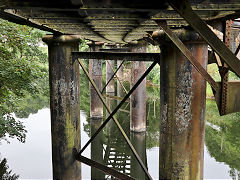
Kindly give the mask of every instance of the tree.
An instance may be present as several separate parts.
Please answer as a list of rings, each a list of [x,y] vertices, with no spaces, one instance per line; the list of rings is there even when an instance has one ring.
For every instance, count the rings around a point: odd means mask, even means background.
[[[12,170],[9,171],[8,168],[9,170],[9,166],[7,164],[7,160],[4,158],[2,161],[0,158],[0,179],[3,180],[16,180],[20,177],[18,176],[20,175],[12,174]]]
[[[39,46],[39,42],[43,34],[41,31],[25,26],[17,25],[4,20],[0,19],[0,138],[4,138],[7,134],[11,137],[16,137],[19,141],[24,142],[25,140],[25,135],[26,131],[22,123],[18,121],[13,117],[12,112],[20,112],[19,103],[21,99],[27,96],[33,96],[42,93],[48,92],[46,85],[39,86],[44,83],[48,77],[48,71],[46,63],[47,55],[43,52]]]

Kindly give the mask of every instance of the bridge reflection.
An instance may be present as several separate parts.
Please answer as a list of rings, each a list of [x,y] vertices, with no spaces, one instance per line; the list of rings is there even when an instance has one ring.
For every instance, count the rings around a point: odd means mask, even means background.
[[[117,128],[113,121],[110,121],[108,125],[106,130],[100,133],[94,140],[91,144],[91,159],[103,164],[120,172],[130,176],[136,179],[141,180],[145,179],[145,174],[138,162],[130,150],[127,144],[122,137],[121,133]],[[129,122],[130,118],[129,113],[120,112],[117,118],[123,127],[128,136],[143,162],[147,165],[146,150],[146,132],[140,133],[134,133],[130,132]],[[91,167],[91,180],[108,179],[115,179],[115,178],[100,171],[95,168]],[[91,130],[91,135],[93,135],[95,131],[99,128],[102,123],[103,119],[96,119],[90,118]]]

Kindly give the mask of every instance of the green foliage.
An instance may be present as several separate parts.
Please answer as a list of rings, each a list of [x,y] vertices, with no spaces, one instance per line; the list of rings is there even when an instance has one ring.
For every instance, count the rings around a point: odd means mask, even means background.
[[[219,116],[218,113],[219,115],[216,104],[214,101],[207,100],[207,114],[206,118],[209,124],[206,126],[205,143],[209,152],[209,154],[213,157],[219,162],[223,162],[229,165],[231,169],[230,173],[229,171],[231,177],[236,177],[240,170],[240,148],[239,150],[240,142],[240,135],[239,131],[240,127],[240,113],[236,113],[224,116]]]
[[[7,160],[5,158],[2,160],[0,160],[0,179],[3,180],[17,180],[19,177],[19,175],[13,174],[12,173],[11,169],[9,172],[8,168],[9,170],[9,166],[7,164]]]
[[[25,139],[25,133],[24,126],[12,116],[11,112],[19,112],[21,108],[20,107],[24,97],[36,96],[39,94],[48,94],[48,88],[46,85],[46,79],[48,79],[48,69],[46,63],[47,55],[38,47],[40,46],[39,41],[43,35],[40,31],[24,26],[17,25],[4,20],[0,19],[0,90],[0,137],[4,138],[7,134],[11,137],[15,137],[23,143]]]

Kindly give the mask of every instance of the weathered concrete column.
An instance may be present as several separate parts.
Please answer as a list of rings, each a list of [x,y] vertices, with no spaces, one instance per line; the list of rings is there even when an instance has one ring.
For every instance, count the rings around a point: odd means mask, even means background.
[[[131,97],[130,110],[131,114],[130,123],[130,130],[134,132],[142,132],[146,130],[146,77],[142,82],[132,94]],[[131,85],[130,83],[131,89],[139,79],[144,73],[146,70],[146,62],[136,61],[132,61],[131,64]],[[138,44],[132,45],[131,46],[131,52],[147,52],[147,47],[145,44],[139,43]]]
[[[50,84],[50,98],[51,120],[52,148],[53,180],[81,180],[81,166],[80,162],[76,161],[74,155],[75,155],[73,149],[80,150],[81,146],[80,139],[80,106],[79,71],[79,66],[77,62],[72,63],[71,51],[78,51],[79,47],[79,38],[75,36],[47,36],[42,39],[48,44],[49,62]]]
[[[159,173],[160,179],[170,179],[199,180],[203,179],[203,163],[204,141],[205,116],[206,96],[206,83],[204,79],[191,64],[187,59],[174,44],[166,40],[166,44],[160,46],[162,55],[160,73],[161,71],[160,82],[160,138]],[[182,29],[176,31],[176,32],[194,56],[205,69],[207,66],[208,56],[208,50],[207,45],[202,42],[197,34],[191,31]]]
[[[103,161],[103,144],[102,133],[101,131],[91,143],[91,159],[99,163],[104,164]],[[93,167],[91,167],[91,180],[104,180],[105,178],[105,174],[101,171]],[[92,117],[90,121],[91,127],[91,136],[96,132],[101,125],[102,123],[102,119],[98,118],[99,119],[92,119]]]
[[[101,101],[93,87],[89,82],[90,94],[90,117],[95,118],[102,118],[103,116],[103,105]],[[89,73],[90,75],[93,79],[97,87],[98,87],[101,92],[102,88],[102,60],[92,59],[89,61]],[[88,44],[91,52],[98,51],[102,47],[103,43],[101,42],[93,42]]]
[[[113,76],[115,69],[114,71],[115,67],[114,69],[115,64],[115,60],[106,60],[106,83],[107,83],[109,84],[106,87],[106,94],[109,95],[114,96],[115,94],[115,79],[113,78],[109,83],[108,82],[111,78]],[[106,98],[106,102],[108,106],[111,110],[113,110],[115,106],[115,100],[110,98]],[[108,52],[113,52],[109,49],[113,49],[115,46],[115,44],[106,44],[105,46],[107,50],[108,48]],[[106,111],[106,115],[108,116],[109,115],[108,111]],[[110,124],[109,122],[108,124]]]
[[[117,74],[118,77],[121,82],[121,84],[118,80],[117,83],[117,96],[120,97],[124,97],[124,95],[126,92],[125,93],[123,86],[121,85],[124,85],[124,81],[126,80],[124,73],[124,65],[122,65],[118,71]],[[119,52],[129,52],[129,49],[127,48],[121,48],[121,51]],[[122,63],[122,61],[117,61],[117,70]],[[118,103],[120,102],[119,100]]]
[[[109,81],[112,76],[113,76],[114,72],[113,72],[115,64],[115,60],[106,60],[106,84]],[[114,77],[109,83],[106,88],[106,94],[113,95],[115,94]],[[106,44],[106,49],[112,49],[116,46],[113,44]]]
[[[124,90],[122,86],[118,80],[117,83],[117,96],[120,97],[124,97]],[[119,78],[119,79],[122,83],[123,85],[124,79],[124,69],[123,64],[118,71],[117,74],[117,75]],[[117,68],[119,68],[119,67],[122,63],[122,61],[117,61]]]
[[[146,146],[146,134],[145,132],[137,133],[131,132],[130,137],[132,143],[137,152],[140,157],[142,161],[143,162],[144,162],[146,167],[147,167]],[[132,177],[138,180],[143,180],[147,179],[145,174],[135,157],[134,157],[132,158],[131,159],[131,177]]]

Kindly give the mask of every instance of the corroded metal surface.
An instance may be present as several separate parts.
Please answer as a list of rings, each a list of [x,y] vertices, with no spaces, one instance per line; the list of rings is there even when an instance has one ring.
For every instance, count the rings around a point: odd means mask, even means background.
[[[194,30],[200,34],[200,35],[217,54],[221,57],[222,61],[228,65],[229,69],[230,69],[240,77],[240,62],[239,60],[230,49],[226,47],[226,46],[214,33],[200,17],[194,12],[189,4],[186,0],[180,1],[168,0],[168,1],[173,8],[187,21]]]
[[[136,132],[141,132],[146,131],[146,79],[144,79],[137,89],[133,92],[131,96],[130,107],[130,114],[131,112],[130,119],[130,130]],[[131,62],[131,79],[130,86],[133,87],[145,71],[146,69],[146,63],[144,62]],[[131,45],[131,52],[146,52],[147,48],[146,44],[141,44],[137,45]]]
[[[79,149],[81,148],[80,137],[80,105],[79,72],[79,68],[76,61],[73,65],[72,62],[71,51],[77,50],[78,48],[79,39],[68,36],[69,37],[57,37],[57,39],[62,38],[71,38],[73,42],[57,42],[53,41],[56,37],[52,38],[53,40],[44,39],[48,44],[49,53],[50,85],[50,98],[51,120],[52,148],[53,179],[74,180],[81,180],[81,166],[79,162],[75,161],[73,152],[73,148]]]
[[[229,74],[229,70],[226,63],[222,62],[223,66],[221,66],[220,65],[219,70],[221,77],[221,104],[220,115],[224,115],[226,114],[227,98],[228,84]],[[225,24],[224,41],[225,45],[230,49],[233,49],[231,48],[231,44],[232,26],[232,22],[230,19],[228,22],[227,20]]]
[[[227,93],[226,110],[226,114],[229,114],[235,112],[240,112],[240,81],[231,81],[229,82],[228,83]]]
[[[206,88],[206,83],[202,76],[200,75],[187,59],[177,48],[177,47],[170,43],[161,46],[162,58],[161,64],[160,97],[160,150],[159,173],[160,179],[174,179],[197,180],[203,179],[203,159],[205,112]],[[192,44],[189,42],[186,46],[191,50],[194,56],[198,59],[200,64],[206,69],[207,64],[207,53],[208,55],[207,45],[203,44]]]
[[[168,27],[166,23],[167,22],[163,22],[157,21],[158,25],[163,29],[166,34],[171,40],[178,48],[188,59],[191,63],[196,69],[204,78],[211,86],[215,91],[217,91],[219,90],[217,84],[216,86],[216,82],[213,79],[208,73],[201,65],[198,61],[199,61],[196,57],[192,55],[192,54],[189,50],[173,32]],[[192,36],[197,37],[193,35],[193,36],[186,32],[182,31],[179,32],[183,34],[182,35],[180,34],[178,35],[183,37],[181,38],[188,38],[194,37]],[[200,40],[199,38],[197,41],[202,42],[201,38]],[[195,39],[193,40],[196,41]]]
[[[103,116],[103,106],[101,101],[96,92],[90,83],[89,82],[90,94],[90,117],[95,118],[102,118]],[[93,79],[99,89],[102,89],[102,61],[97,59],[90,59],[89,62],[89,73]],[[97,51],[102,47],[103,43],[92,43],[90,44],[89,45],[90,51],[93,52]]]

